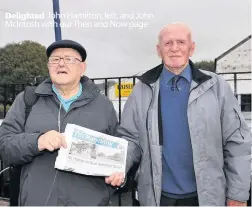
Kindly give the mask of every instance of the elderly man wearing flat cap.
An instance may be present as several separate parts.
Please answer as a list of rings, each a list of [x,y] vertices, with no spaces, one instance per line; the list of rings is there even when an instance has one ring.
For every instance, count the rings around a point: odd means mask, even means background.
[[[20,93],[16,98],[1,126],[0,133],[0,155],[7,164],[15,166],[22,166],[20,181],[19,205],[40,206],[51,205],[49,206],[68,205],[88,205],[92,206],[107,205],[114,188],[110,185],[106,185],[104,177],[88,176],[58,170],[54,168],[55,161],[58,154],[58,149],[62,147],[67,147],[65,137],[62,135],[68,122],[85,127],[104,133],[113,135],[116,129],[117,123],[117,118],[113,105],[105,96],[101,94],[97,86],[89,79],[84,75],[86,67],[85,61],[87,54],[83,46],[76,42],[69,40],[62,40],[53,43],[48,47],[46,51],[48,58],[48,66],[50,77],[39,85],[34,92],[38,100],[32,107],[27,120],[25,115],[26,107],[24,96],[24,92]]]

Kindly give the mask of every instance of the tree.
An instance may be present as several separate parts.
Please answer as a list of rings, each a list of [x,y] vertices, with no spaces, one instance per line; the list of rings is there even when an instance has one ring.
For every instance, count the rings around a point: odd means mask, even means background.
[[[195,62],[195,67],[199,69],[207,70],[213,72],[215,72],[215,65],[214,61],[201,61],[199,62]]]
[[[19,43],[14,43],[8,44],[2,48],[0,48],[0,84],[29,84],[34,81],[35,76],[48,76],[47,63],[47,58],[45,52],[46,48],[40,44],[36,42],[30,41],[24,41]]]

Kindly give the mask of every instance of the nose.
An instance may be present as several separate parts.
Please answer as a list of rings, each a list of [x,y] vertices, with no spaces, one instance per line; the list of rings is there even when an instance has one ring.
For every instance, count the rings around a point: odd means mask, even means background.
[[[64,63],[64,58],[61,58],[59,62],[59,66],[64,66],[65,62]]]
[[[172,44],[171,51],[175,52],[178,51],[179,47],[178,49],[178,44],[175,42]]]

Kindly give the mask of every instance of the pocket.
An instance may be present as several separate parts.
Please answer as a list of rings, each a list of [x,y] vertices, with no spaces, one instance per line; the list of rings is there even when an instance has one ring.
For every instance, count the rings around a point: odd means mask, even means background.
[[[235,115],[236,122],[238,123],[238,128],[237,128],[239,131],[243,139],[244,139],[245,135],[243,134],[242,125],[243,121],[242,123],[242,118],[237,109],[233,108]]]
[[[224,111],[225,116],[223,117],[222,124],[222,131],[225,142],[226,142],[228,138],[233,136],[233,135],[238,133],[241,137],[241,139],[245,140],[244,139],[244,133],[241,131],[244,130],[246,131],[246,126],[245,121],[241,114],[240,110],[236,107],[231,107],[233,108],[228,108]]]

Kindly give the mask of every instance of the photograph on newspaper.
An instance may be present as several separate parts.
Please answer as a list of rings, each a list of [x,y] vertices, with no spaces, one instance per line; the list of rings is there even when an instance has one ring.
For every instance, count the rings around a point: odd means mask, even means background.
[[[66,149],[62,148],[59,150],[57,158],[55,164],[55,168],[66,171],[70,171],[76,173],[88,175],[99,176],[109,176],[116,172],[121,172],[125,173],[127,151],[128,143],[126,140],[95,131],[87,128],[72,124],[67,124],[64,134],[66,138],[67,145]]]

